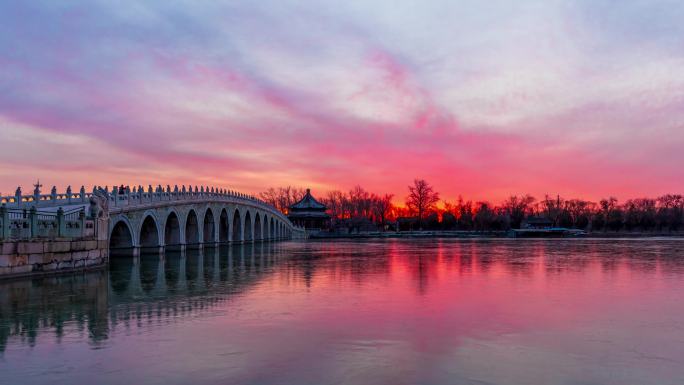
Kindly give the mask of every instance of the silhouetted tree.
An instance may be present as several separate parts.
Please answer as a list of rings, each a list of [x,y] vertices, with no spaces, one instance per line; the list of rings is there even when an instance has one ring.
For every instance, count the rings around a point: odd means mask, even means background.
[[[473,218],[474,224],[474,229],[480,231],[490,230],[495,215],[492,209],[490,204],[487,202],[478,202],[477,204],[476,213]]]
[[[378,220],[384,231],[386,223],[392,214],[393,208],[392,199],[394,194],[386,194],[381,197],[376,197],[373,203],[373,209]]]
[[[595,208],[595,203],[577,199],[574,199],[565,201],[564,205],[564,209],[568,214],[573,228],[583,229],[587,228],[591,220],[592,215]]]
[[[658,227],[662,230],[666,229],[670,231],[677,231],[681,226],[684,219],[683,217],[684,209],[684,200],[682,195],[667,194],[667,195],[662,196],[657,199],[658,205],[657,215]]]
[[[448,211],[446,211],[442,213],[442,229],[447,230],[452,230],[456,229],[458,225],[458,221],[456,217],[452,212]]]
[[[529,195],[522,196],[511,196],[503,203],[502,208],[505,213],[510,217],[510,228],[520,228],[521,223],[530,212],[532,203],[535,201],[535,198]]]
[[[639,199],[630,199],[623,205],[624,219],[624,228],[629,231],[631,231],[638,228],[643,231],[651,230],[655,226],[656,216],[656,199],[641,198]]]
[[[345,195],[342,191],[334,190],[327,193],[326,198],[322,199],[323,203],[327,206],[328,212],[333,220],[337,220],[341,219],[345,217],[345,213],[346,199]]]
[[[275,207],[280,211],[284,213],[287,213],[290,206],[302,199],[306,193],[306,189],[287,186],[288,187],[271,188],[259,194],[260,199]]]
[[[463,197],[459,196],[455,209],[455,213],[454,213],[457,218],[458,224],[458,228],[462,230],[472,230],[474,227],[474,213],[472,201],[468,201],[464,202]]]
[[[558,226],[560,221],[563,210],[562,200],[561,202],[560,196],[557,196],[556,199],[551,198],[547,195],[545,195],[545,199],[540,202],[540,210],[543,215],[547,218],[553,221],[554,226]]]
[[[621,224],[622,217],[620,212],[620,214],[616,214],[618,201],[615,197],[611,197],[607,199],[603,199],[599,202],[600,212],[597,214],[601,216],[604,231],[608,229],[614,229],[616,226],[619,220]]]
[[[439,230],[440,228],[440,224],[439,217],[438,213],[434,212],[429,213],[426,217],[424,221],[424,225],[426,229],[431,230]]]
[[[423,218],[436,207],[436,204],[439,200],[439,193],[434,191],[434,188],[429,183],[422,179],[415,179],[413,185],[408,187],[409,191],[409,195],[406,200],[406,205],[411,211],[417,215],[419,224],[419,228],[422,228]]]

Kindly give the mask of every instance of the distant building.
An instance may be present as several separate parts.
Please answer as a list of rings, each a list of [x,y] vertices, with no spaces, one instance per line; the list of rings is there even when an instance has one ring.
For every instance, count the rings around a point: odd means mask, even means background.
[[[508,232],[508,236],[515,238],[524,238],[569,237],[581,237],[586,235],[585,231],[577,229],[570,229],[562,227],[556,227],[552,219],[540,217],[529,217],[522,222],[520,229],[512,229]]]
[[[327,207],[315,199],[311,194],[308,188],[304,197],[298,202],[289,207],[288,216],[291,222],[297,226],[302,226],[306,229],[327,229],[330,225],[330,216],[326,213]]]
[[[521,224],[521,229],[548,229],[554,227],[554,223],[551,219],[542,217],[529,217],[524,220]]]

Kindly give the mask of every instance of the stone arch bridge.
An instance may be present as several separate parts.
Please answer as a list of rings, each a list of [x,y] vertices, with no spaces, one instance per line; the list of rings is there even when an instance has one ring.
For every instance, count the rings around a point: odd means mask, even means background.
[[[50,194],[41,194],[38,183],[32,195],[22,195],[20,188],[13,197],[0,197],[2,207],[0,239],[53,238],[85,238],[92,237],[108,241],[108,248],[115,251],[121,249],[150,249],[174,246],[189,247],[210,244],[240,243],[281,240],[306,237],[304,229],[293,225],[288,218],[274,207],[252,196],[233,191],[204,187],[147,187],[120,186],[112,189],[97,187],[87,194],[84,188],[74,193],[69,187],[65,193],[57,193],[54,186]]]

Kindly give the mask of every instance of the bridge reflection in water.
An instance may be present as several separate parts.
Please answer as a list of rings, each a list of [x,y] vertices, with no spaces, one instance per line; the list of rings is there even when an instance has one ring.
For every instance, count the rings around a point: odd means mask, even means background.
[[[58,343],[70,331],[87,332],[91,343],[96,346],[106,341],[113,330],[120,327],[142,326],[146,323],[164,324],[212,311],[215,307],[246,290],[273,271],[282,254],[282,245],[277,243],[261,243],[186,250],[166,250],[163,254],[149,253],[134,258],[122,256],[111,259],[109,271],[104,270],[75,275],[50,277],[39,279],[4,282],[0,287],[0,354],[5,351],[9,338],[18,338],[33,347],[39,336],[39,330],[53,329]]]

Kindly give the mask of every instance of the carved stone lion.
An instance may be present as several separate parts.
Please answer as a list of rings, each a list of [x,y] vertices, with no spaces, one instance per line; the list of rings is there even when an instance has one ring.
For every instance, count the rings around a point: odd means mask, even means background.
[[[90,198],[90,207],[89,207],[91,218],[100,218],[104,216],[108,216],[109,210],[108,212],[109,200],[108,195],[103,191],[96,189],[93,193]]]

